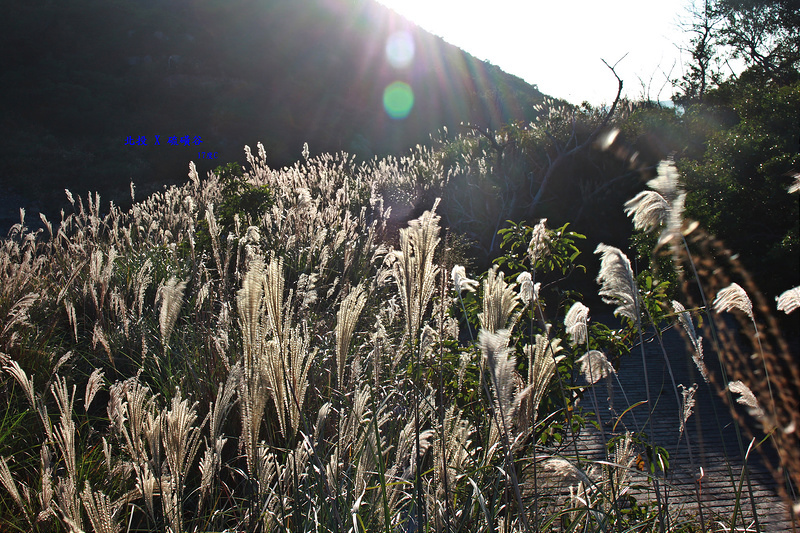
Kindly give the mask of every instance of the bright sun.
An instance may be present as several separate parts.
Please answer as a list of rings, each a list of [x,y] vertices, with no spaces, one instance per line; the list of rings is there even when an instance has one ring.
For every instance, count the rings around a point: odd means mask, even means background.
[[[656,3],[644,3],[637,0],[549,2],[527,0],[378,0],[423,28],[470,53],[534,84],[544,93],[576,103],[587,101],[596,105],[613,100],[618,82],[601,60],[613,65],[623,57],[616,69],[624,83],[624,93],[631,98],[646,96],[667,101],[673,92],[668,80],[682,76],[679,45],[686,41],[678,21],[686,18],[686,0],[667,0]]]

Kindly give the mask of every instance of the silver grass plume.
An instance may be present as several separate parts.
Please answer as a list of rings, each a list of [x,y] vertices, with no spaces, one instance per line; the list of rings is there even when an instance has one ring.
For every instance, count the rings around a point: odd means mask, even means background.
[[[794,179],[793,183],[789,186],[788,191],[790,194],[793,193],[800,191],[800,173],[796,173],[793,175]]]
[[[416,336],[420,332],[422,320],[436,287],[436,278],[439,272],[438,266],[434,265],[434,252],[440,241],[439,234],[440,230],[439,223],[440,217],[434,213],[440,201],[437,199],[430,211],[426,211],[420,218],[410,221],[408,227],[400,230],[400,250],[391,252],[386,256],[385,263],[397,285],[406,319],[406,333],[410,336]]]
[[[533,283],[531,274],[528,272],[522,272],[517,278],[517,282],[519,285],[519,297],[524,305],[529,306],[536,302],[538,300],[541,283]]]
[[[337,379],[339,390],[343,392],[344,388],[345,361],[349,351],[351,339],[361,313],[366,303],[367,297],[367,293],[362,283],[360,284],[344,298],[337,314],[337,321],[335,329],[337,368]]]
[[[214,212],[214,207],[212,203],[208,203],[206,210],[206,219],[208,224],[209,234],[211,238],[213,254],[218,272],[222,272],[223,267],[222,260],[222,250],[219,236],[221,232],[221,230],[217,224]]]
[[[456,405],[451,405],[447,409],[437,432],[437,438],[433,440],[434,471],[435,501],[444,502],[452,484],[468,467],[472,445],[470,438],[471,431],[469,422],[463,419]],[[435,531],[445,531],[446,515],[442,505],[437,505],[435,514]]]
[[[30,525],[30,518],[27,517],[27,507],[28,501],[24,501],[18,489],[17,484],[11,473],[5,457],[0,456],[0,482],[26,517]]]
[[[561,339],[556,338],[550,339],[546,336],[536,334],[534,345],[527,345],[523,346],[523,353],[528,357],[528,378],[526,388],[518,395],[518,399],[521,416],[521,427],[527,427],[537,419],[539,405],[555,375],[557,363],[565,358],[559,353],[563,350],[560,345]]]
[[[386,485],[390,511],[390,516],[396,516],[399,505],[410,498],[408,491],[404,488],[402,483],[396,481],[406,481],[412,477],[416,467],[416,449],[415,420],[411,417],[402,427],[397,438],[397,444],[395,448],[394,460],[386,475],[386,479],[393,482]],[[419,415],[421,424],[430,418],[432,402],[422,401],[419,405],[420,411]],[[427,432],[420,432],[420,458],[428,448],[422,444],[430,443],[430,439],[434,437],[433,430],[427,430]]]
[[[489,270],[483,284],[484,293],[483,298],[483,311],[477,315],[482,328],[490,332],[498,332],[504,329],[513,329],[520,315],[511,316],[519,301],[519,296],[515,290],[517,283],[507,284],[504,279],[504,275],[496,265]]]
[[[567,334],[571,336],[571,345],[574,346],[586,344],[588,341],[588,322],[589,308],[580,302],[575,302],[566,314],[564,322]]]
[[[266,311],[269,327],[275,337],[281,344],[284,340],[283,322],[283,292],[285,281],[283,274],[283,257],[277,258],[273,255],[264,273],[264,304]]]
[[[243,373],[243,366],[238,362],[231,370],[225,383],[220,383],[216,398],[210,409],[209,434],[204,455],[200,462],[201,481],[200,488],[200,505],[202,505],[205,495],[208,491],[213,481],[218,476],[222,460],[221,452],[228,439],[222,436],[222,426],[235,402],[233,398],[239,386]]]
[[[745,314],[752,319],[754,319],[752,305],[751,301],[746,292],[741,286],[736,283],[732,283],[731,285],[719,291],[712,305],[716,313],[727,312],[733,309],[737,309]]]
[[[394,464],[389,470],[389,474],[386,478],[395,480],[399,479],[406,480],[411,479],[416,467],[415,460],[416,453],[415,432],[415,422],[412,417],[403,427],[398,437]],[[420,456],[424,455],[431,444],[436,432],[432,430],[427,430],[420,433]],[[420,404],[420,425],[431,416],[431,407],[434,403],[423,400]],[[402,490],[392,491],[396,497],[405,492],[401,487],[397,487]],[[390,497],[390,507],[393,507]]]
[[[153,469],[161,465],[162,450],[160,433],[161,415],[155,405],[155,398],[149,388],[141,384],[135,376],[122,382],[116,382],[109,389],[110,397],[107,408],[109,420],[112,428],[121,439],[127,453],[131,458],[131,464],[136,475],[136,484],[145,500],[145,507],[150,517],[154,517],[153,495],[156,488],[156,481]]]
[[[186,281],[178,281],[176,277],[171,277],[166,283],[159,288],[156,298],[156,304],[161,303],[159,315],[159,325],[162,344],[166,350],[170,336],[179,315],[183,302],[183,294],[186,287]]]
[[[498,429],[505,435],[510,431],[516,409],[514,398],[514,391],[516,387],[515,371],[516,361],[508,344],[510,340],[510,330],[491,331],[482,328],[478,339],[483,358],[488,368],[492,378],[491,383],[495,393],[495,403],[499,417],[497,421]]]
[[[177,394],[172,400],[170,410],[166,412],[161,419],[162,423],[161,433],[166,461],[169,471],[170,480],[168,485],[173,492],[162,496],[164,511],[170,523],[172,530],[177,533],[183,531],[183,493],[186,476],[200,445],[200,435],[207,418],[198,426],[194,424],[197,418],[195,408],[197,404],[189,405],[188,399],[182,401],[179,389]]]
[[[90,486],[88,481],[86,481],[84,490],[81,494],[81,498],[93,529],[98,533],[118,533],[122,527],[116,520],[115,515],[118,508],[104,492],[100,491],[93,491]]]
[[[264,291],[265,265],[262,258],[258,257],[252,260],[242,282],[242,287],[237,293],[237,311],[239,315],[243,337],[244,359],[244,366],[246,379],[252,379],[257,363],[258,358],[263,350],[264,330],[263,318],[265,313],[263,301]]]
[[[84,404],[86,410],[88,410],[96,394],[102,387],[104,383],[104,373],[100,368],[96,368],[89,377],[85,391]]]
[[[682,413],[679,431],[679,441],[685,430],[686,423],[691,415],[693,414],[693,409],[695,405],[695,399],[694,397],[697,390],[697,385],[695,384],[688,388],[679,383],[682,394]]]
[[[679,175],[673,159],[668,159],[660,162],[658,166],[658,177],[647,183],[649,187],[657,191],[665,198],[669,205],[668,215],[666,222],[666,226],[659,239],[658,246],[662,245],[668,242],[675,236],[680,234],[683,217],[683,211],[685,199],[685,193],[680,186],[679,181]]]
[[[466,291],[474,293],[480,282],[468,278],[466,274],[465,267],[460,265],[455,265],[451,272],[451,278],[455,291],[459,294]]]
[[[800,286],[784,291],[780,296],[776,297],[777,305],[777,309],[780,311],[784,311],[787,315],[800,307]]]
[[[271,340],[266,344],[265,371],[269,394],[272,398],[276,408],[281,433],[287,439],[292,438],[297,432],[308,385],[308,374],[314,354],[310,351],[310,340],[307,328],[303,325],[295,328],[290,328],[285,342],[281,343],[276,340]]]
[[[648,182],[648,186],[653,190],[657,191],[669,201],[672,201],[676,196],[680,194],[679,175],[673,159],[667,159],[659,162],[657,169],[657,177]]]
[[[64,462],[68,478],[59,480],[57,486],[56,495],[58,502],[58,506],[65,519],[69,520],[82,529],[83,525],[77,483],[78,476],[77,467],[77,458],[75,442],[76,436],[76,426],[72,417],[75,391],[74,385],[70,394],[65,378],[56,375],[55,383],[51,384],[51,391],[56,401],[60,416],[58,425],[54,429],[54,440]]]
[[[736,399],[737,403],[746,406],[750,415],[760,421],[763,425],[766,433],[770,432],[773,426],[767,419],[766,414],[753,393],[750,388],[741,381],[737,380],[728,384],[728,390],[739,395]]]
[[[616,372],[613,366],[607,359],[603,352],[596,350],[590,350],[576,361],[581,363],[581,374],[588,383],[593,385]]]
[[[262,419],[269,397],[274,402],[282,433],[287,434],[287,410],[294,410],[291,400],[287,395],[287,385],[293,382],[287,375],[295,369],[289,361],[290,342],[284,328],[291,325],[283,318],[283,292],[284,282],[281,259],[273,257],[266,269],[261,257],[256,257],[251,261],[240,290],[237,294],[237,305],[243,336],[244,362],[244,376],[242,380],[241,403],[242,429],[245,452],[250,472],[256,474],[259,462],[257,450]],[[273,335],[273,339],[267,339],[269,332]]]
[[[587,475],[566,459],[555,457],[551,457],[542,462],[543,471],[551,477],[558,481],[573,482],[583,483],[588,486],[592,484]]]
[[[692,357],[695,364],[705,381],[709,383],[709,373],[703,359],[704,358],[702,336],[698,336],[695,329],[690,313],[686,310],[682,304],[673,300],[672,305],[674,312],[677,314],[679,322],[688,336],[694,349]]]
[[[472,430],[469,421],[462,418],[462,413],[454,403],[446,410],[442,424],[443,438],[434,441],[435,451],[438,458],[435,465],[441,480],[444,476],[443,468],[445,463],[443,454],[446,454],[446,463],[448,470],[448,476],[452,481],[461,473],[470,460],[470,454],[471,442],[470,437]]]
[[[638,290],[629,259],[622,251],[615,247],[606,245],[601,243],[596,247],[595,254],[601,254],[601,264],[597,280],[601,287],[599,294],[605,303],[618,305],[613,315],[622,315],[637,323],[639,318]]]
[[[626,491],[629,485],[631,474],[631,468],[635,459],[633,454],[634,448],[632,434],[626,431],[624,439],[618,440],[615,446],[613,460],[615,467],[610,476],[610,480],[613,486],[617,488],[618,494],[621,495]]]
[[[550,240],[546,224],[547,220],[546,218],[542,218],[533,229],[532,233],[532,237],[528,247],[528,254],[532,267],[541,259],[544,258],[547,253]]]
[[[149,257],[142,265],[135,275],[135,295],[134,306],[137,308],[139,320],[143,315],[144,297],[147,290],[153,279],[151,274],[153,267],[152,261]]]
[[[658,166],[658,177],[648,182],[651,191],[642,191],[625,204],[625,211],[628,216],[633,216],[634,227],[638,230],[649,232],[658,227],[664,228],[658,241],[657,247],[661,246],[680,234],[683,217],[683,211],[685,199],[685,193],[681,188],[679,182],[679,175],[673,160],[669,159],[660,162]]]
[[[96,349],[98,344],[102,346],[109,359],[113,365],[113,360],[110,343],[103,330],[102,326],[98,323],[95,323],[92,336],[92,348]]]
[[[16,360],[11,359],[4,365],[3,370],[12,376],[22,388],[31,406],[35,409],[37,408],[37,403],[35,400],[35,395],[33,385],[33,375],[30,379],[25,372],[20,366]]]
[[[642,191],[624,204],[626,215],[631,216],[635,229],[646,232],[649,232],[655,228],[659,227],[667,221],[668,217],[669,204],[658,192],[652,191]]]

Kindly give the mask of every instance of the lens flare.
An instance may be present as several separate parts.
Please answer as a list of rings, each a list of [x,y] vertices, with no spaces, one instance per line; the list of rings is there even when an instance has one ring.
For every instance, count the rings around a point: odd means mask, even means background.
[[[384,107],[388,115],[394,119],[405,119],[409,114],[414,104],[414,94],[412,89],[406,82],[396,81],[388,85],[384,91],[383,98]]]
[[[408,66],[412,62],[415,51],[414,42],[412,36],[406,31],[396,31],[388,38],[385,51],[388,62],[395,68],[400,69]]]

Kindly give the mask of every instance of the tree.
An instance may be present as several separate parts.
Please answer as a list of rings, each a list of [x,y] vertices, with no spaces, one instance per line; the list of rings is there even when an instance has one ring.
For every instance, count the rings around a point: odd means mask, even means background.
[[[725,77],[721,66],[730,59],[741,59],[747,68],[744,76],[751,79],[783,85],[791,84],[800,77],[800,0],[696,0],[688,9],[690,20],[683,25],[689,37],[688,44],[679,47],[692,58],[684,65],[686,69],[681,79],[674,81],[682,93],[674,99],[679,103],[684,104],[703,101],[708,89],[719,85]]]
[[[690,22],[684,24],[685,31],[691,35],[688,45],[679,49],[690,54],[691,60],[684,65],[687,70],[676,83],[683,93],[677,100],[684,105],[691,101],[702,102],[706,91],[709,86],[716,85],[722,80],[720,69],[719,38],[718,33],[722,24],[723,20],[712,7],[712,0],[702,0],[701,6],[694,2],[688,9],[691,18]]]
[[[784,84],[797,80],[800,67],[800,0],[715,0],[712,11],[725,22],[720,26],[717,35],[721,44],[731,47],[733,57],[742,58],[749,67],[768,79]]]

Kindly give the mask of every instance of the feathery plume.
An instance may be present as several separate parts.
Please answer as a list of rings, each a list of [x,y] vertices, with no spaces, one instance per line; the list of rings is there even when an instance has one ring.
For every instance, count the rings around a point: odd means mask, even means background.
[[[85,408],[88,412],[89,407],[98,391],[102,388],[104,381],[104,373],[100,368],[96,368],[89,377],[86,387],[84,401]]]
[[[533,284],[531,273],[527,272],[522,272],[517,278],[517,282],[519,285],[519,295],[520,301],[522,301],[524,305],[528,306],[538,300],[539,289],[541,285],[540,283]]]
[[[780,296],[776,297],[777,305],[777,309],[780,311],[784,311],[787,315],[800,307],[800,286],[784,291]]]
[[[101,491],[92,491],[88,481],[86,481],[84,490],[81,494],[81,498],[94,531],[100,533],[118,533],[121,529],[121,525],[115,520],[114,516],[115,512],[114,505],[109,497]]]
[[[800,173],[796,173],[793,175],[794,181],[789,187],[787,191],[791,194],[800,191]]]
[[[113,365],[113,359],[110,344],[107,337],[104,332],[102,327],[99,322],[95,323],[92,335],[92,348],[96,349],[98,343],[104,350],[112,363]]]
[[[532,267],[547,254],[550,239],[546,225],[547,219],[543,217],[533,229],[531,240],[528,247],[528,253]]]
[[[605,303],[618,305],[614,312],[614,316],[621,315],[630,318],[633,322],[638,322],[638,290],[629,259],[622,251],[615,247],[601,243],[596,247],[595,254],[601,254],[601,264],[597,280],[601,287],[599,294]]]
[[[719,291],[712,305],[714,309],[717,313],[726,312],[732,309],[738,309],[753,319],[753,313],[751,301],[744,289],[736,283],[733,283],[729,286]]]
[[[772,425],[766,420],[766,414],[753,393],[750,388],[741,381],[739,380],[733,382],[729,382],[728,387],[729,391],[740,395],[736,400],[738,403],[747,407],[749,414],[758,420],[764,425],[764,429],[767,433],[772,429]]]
[[[664,160],[658,164],[658,177],[648,182],[648,186],[654,190],[641,192],[624,204],[626,215],[633,217],[634,227],[638,230],[649,232],[658,227],[664,227],[657,244],[657,248],[668,242],[675,236],[679,234],[683,220],[683,210],[685,199],[685,194],[680,187],[678,179],[679,175],[673,160]]]
[[[587,475],[571,463],[565,459],[556,457],[552,457],[545,460],[542,464],[543,469],[546,473],[560,481],[577,482],[581,482],[588,486],[591,482]]]
[[[504,281],[504,275],[496,264],[488,273],[483,285],[484,290],[483,305],[483,312],[478,314],[482,328],[490,332],[496,332],[506,328],[511,329],[516,323],[518,316],[512,317],[512,313],[517,305],[520,296],[515,292],[516,283],[508,284]]]
[[[434,252],[440,241],[439,234],[440,230],[439,223],[440,217],[435,212],[440,199],[437,199],[430,211],[426,211],[420,218],[410,221],[408,227],[400,230],[400,250],[392,252],[386,256],[385,263],[389,272],[396,282],[405,314],[407,335],[415,336],[420,332],[422,320],[434,292],[439,269],[434,263]]]
[[[696,366],[703,377],[704,381],[709,382],[709,372],[704,362],[703,343],[703,337],[697,335],[690,313],[686,311],[683,305],[679,302],[672,300],[672,306],[674,311],[677,315],[679,322],[688,336],[694,350],[692,358]]]
[[[283,315],[282,311],[283,307],[285,280],[283,270],[284,262],[283,257],[276,257],[273,255],[264,272],[263,289],[264,304],[270,330],[275,337],[282,343],[285,339]]]
[[[179,389],[177,394],[172,400],[170,410],[165,413],[161,420],[161,432],[167,464],[169,468],[169,488],[174,492],[167,494],[162,498],[165,508],[165,514],[169,517],[173,531],[181,531],[183,522],[182,515],[184,484],[189,467],[192,463],[200,445],[200,435],[202,427],[207,419],[198,426],[193,425],[197,418],[195,408],[197,404],[189,405],[188,399],[182,401]]]
[[[650,232],[651,230],[660,226],[666,222],[668,218],[669,203],[658,192],[652,191],[642,191],[624,204],[626,216],[633,217],[633,222],[635,229],[646,232]]]
[[[564,322],[567,334],[571,336],[571,346],[586,344],[588,340],[588,320],[589,308],[580,302],[575,302],[566,314]]]
[[[695,399],[694,397],[697,390],[697,385],[695,384],[688,388],[679,383],[682,394],[682,414],[679,431],[679,440],[685,430],[686,422],[693,413],[693,409],[695,405]]]
[[[168,344],[169,338],[176,322],[183,302],[183,294],[186,287],[186,281],[179,282],[176,277],[170,277],[166,284],[162,285],[157,293],[156,304],[161,303],[159,315],[159,325],[162,344],[165,350]]]
[[[244,239],[245,243],[250,244],[257,244],[261,241],[260,229],[256,226],[248,226]]]
[[[17,504],[21,510],[25,511],[25,505],[17,487],[17,484],[12,475],[9,468],[5,457],[0,456],[0,481],[8,493]]]
[[[537,412],[539,405],[555,375],[557,363],[564,359],[564,355],[559,355],[563,349],[560,345],[561,339],[556,338],[550,339],[546,336],[536,334],[534,345],[527,345],[523,346],[523,353],[528,357],[528,379],[526,388],[518,395],[521,410],[522,426],[526,427],[537,418]]]
[[[466,291],[474,293],[479,284],[478,281],[470,279],[466,276],[465,267],[460,265],[455,265],[450,273],[454,288],[459,294],[466,290]]]
[[[351,339],[358,321],[367,299],[367,293],[362,283],[355,288],[344,298],[337,314],[337,321],[335,329],[337,368],[337,378],[338,386],[340,391],[344,391],[344,379],[346,358],[349,351]]]
[[[594,385],[601,380],[616,372],[613,366],[607,359],[604,353],[597,350],[590,350],[576,361],[581,363],[581,373],[586,381],[590,384]]]
[[[512,400],[515,386],[515,359],[511,357],[511,351],[508,346],[510,338],[510,330],[491,331],[483,328],[479,334],[479,343],[483,358],[487,365],[492,377],[492,387],[495,391],[495,398],[500,418],[498,422],[499,428],[503,433],[507,432],[511,427],[514,408]]]
[[[631,467],[634,461],[634,450],[632,434],[626,431],[624,438],[616,443],[614,450],[614,456],[613,460],[617,467],[612,472],[610,477],[613,485],[619,489],[628,486],[631,475]]]
[[[35,399],[32,377],[30,380],[25,372],[15,360],[10,359],[3,368],[3,370],[12,376],[22,388],[31,406],[36,410],[37,407]]]
[[[679,179],[679,175],[673,159],[667,159],[659,162],[657,169],[657,177],[649,181],[647,185],[652,189],[658,192],[669,201],[673,200],[680,192]]]

